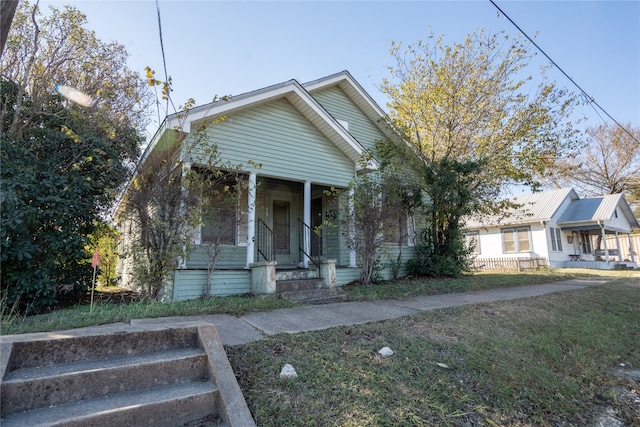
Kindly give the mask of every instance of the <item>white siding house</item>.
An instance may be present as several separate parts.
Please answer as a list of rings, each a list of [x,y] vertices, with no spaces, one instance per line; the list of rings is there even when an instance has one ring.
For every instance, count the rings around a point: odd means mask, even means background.
[[[622,194],[618,194],[580,199],[574,189],[559,189],[518,197],[511,200],[518,206],[501,216],[485,218],[469,218],[466,223],[467,240],[471,246],[476,264],[482,266],[492,260],[518,259],[523,260],[541,258],[545,259],[550,267],[581,267],[603,269],[614,269],[617,265],[637,268],[637,251],[630,236],[633,229],[640,227],[638,221]],[[629,258],[622,258],[623,253],[629,254]],[[611,237],[614,237],[615,245],[611,245]]]

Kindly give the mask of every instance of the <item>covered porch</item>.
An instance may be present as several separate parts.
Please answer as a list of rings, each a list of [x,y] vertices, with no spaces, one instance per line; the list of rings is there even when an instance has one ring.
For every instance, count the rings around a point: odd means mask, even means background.
[[[564,268],[580,268],[604,270],[629,269],[638,269],[637,252],[630,231],[620,230],[602,223],[569,227],[562,227],[562,231],[571,232],[567,237],[568,243],[573,246],[568,258],[564,263]]]

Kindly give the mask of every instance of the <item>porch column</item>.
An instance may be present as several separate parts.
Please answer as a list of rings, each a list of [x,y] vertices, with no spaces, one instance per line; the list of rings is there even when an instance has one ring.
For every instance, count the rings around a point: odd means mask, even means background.
[[[183,179],[186,177],[191,168],[191,162],[183,162],[181,174]],[[199,236],[194,235],[197,233],[192,234],[193,228],[189,227],[186,238],[191,240],[198,244],[200,243]],[[186,257],[178,257],[178,268],[182,269],[186,268],[187,264]],[[181,210],[184,215],[186,215],[187,207],[185,204],[185,198],[183,198],[181,204]],[[185,195],[187,191],[184,185],[184,180],[181,189],[183,196]],[[183,253],[186,254],[187,252],[187,244],[185,240],[185,244],[183,247]]]
[[[605,261],[608,263],[610,261],[608,248],[607,244],[605,231],[604,226],[601,226],[601,230],[602,240],[604,246],[605,256]]]
[[[303,227],[303,235],[304,243],[303,245],[305,254],[303,254],[303,263],[305,269],[309,267],[309,258],[306,254],[311,254],[310,246],[311,248],[310,241],[311,237],[309,228],[307,228],[311,226],[311,181],[305,181],[304,186],[304,197],[303,220],[304,224],[308,227]]]
[[[619,233],[617,230],[615,236],[616,240],[616,245],[618,253],[617,259],[619,263],[620,262],[622,261],[622,253],[619,238]]]
[[[348,200],[349,206],[349,213],[352,218],[354,214],[354,189],[350,187]],[[356,252],[354,248],[349,248],[349,267],[357,267],[356,262]],[[355,239],[355,230],[354,226],[353,221],[350,221],[349,226],[349,234],[350,246],[353,246],[352,243]]]
[[[631,262],[635,263],[635,260],[633,243],[631,235],[631,233],[629,233],[628,236],[629,250],[630,254],[630,258]]]
[[[248,189],[248,198],[247,221],[247,241],[246,264],[245,268],[249,268],[254,262],[254,251],[255,229],[255,216],[256,194],[256,172],[251,172],[249,176]]]

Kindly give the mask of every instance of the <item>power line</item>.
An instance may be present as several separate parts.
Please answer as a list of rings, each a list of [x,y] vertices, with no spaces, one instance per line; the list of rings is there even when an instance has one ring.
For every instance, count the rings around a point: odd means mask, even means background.
[[[166,62],[163,39],[160,13],[159,2],[160,1],[156,0],[156,5],[158,21],[159,35],[162,58],[165,78],[166,86],[167,84],[166,91],[167,91],[166,95],[168,100],[171,104],[175,113],[177,111],[170,95],[171,88],[170,85],[171,83],[168,76]],[[165,117],[168,116],[168,103],[165,112]]]
[[[552,59],[546,53],[541,47],[536,44],[534,40],[530,37],[492,0],[489,0],[498,10],[503,15],[537,48],[554,66],[578,88],[587,101],[589,103],[596,106],[610,119],[635,141],[640,145],[640,141],[633,136],[629,131],[616,120],[602,107],[584,90]]]

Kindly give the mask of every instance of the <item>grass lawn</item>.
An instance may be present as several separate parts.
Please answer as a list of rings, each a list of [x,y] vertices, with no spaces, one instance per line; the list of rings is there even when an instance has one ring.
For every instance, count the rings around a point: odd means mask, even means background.
[[[411,279],[368,286],[346,285],[345,290],[351,300],[374,300],[538,284],[595,275],[618,277],[608,285],[524,299],[443,309],[389,321],[292,335],[282,334],[242,346],[226,347],[229,359],[251,411],[259,426],[592,426],[596,417],[611,407],[628,426],[640,425],[640,281],[638,273],[584,270],[553,270],[512,274],[481,273],[454,279]],[[2,334],[57,330],[152,317],[226,313],[235,315],[295,305],[279,298],[231,297],[166,304],[142,302],[124,304],[98,303],[91,312],[86,304],[34,316],[2,316]],[[278,374],[286,362],[292,364],[300,376],[294,380],[280,380]],[[396,352],[386,359],[376,352],[386,345]]]
[[[11,311],[3,306],[0,320],[0,334],[4,335],[61,330],[119,322],[127,322],[132,319],[214,314],[242,315],[250,312],[263,311],[291,307],[297,304],[274,297],[257,297],[236,296],[204,300],[195,300],[168,304],[159,302],[136,302],[132,303],[112,302],[100,302],[95,304],[92,311],[87,303],[32,316],[6,315]],[[596,270],[543,270],[536,272],[512,273],[481,273],[464,276],[458,279],[427,279],[394,281],[368,286],[348,286],[344,288],[350,300],[371,300],[397,298],[406,298],[419,295],[428,295],[451,292],[459,292],[546,283],[597,274]],[[113,288],[98,288],[96,300],[119,300],[115,295],[118,290]],[[617,271],[618,275],[625,274]]]
[[[260,426],[576,426],[594,425],[594,419],[607,408],[613,408],[627,426],[640,425],[640,375],[640,362],[640,278],[619,278],[608,285],[532,298],[444,309],[394,320],[293,335],[283,334],[250,344],[226,348],[251,412]],[[294,380],[279,380],[279,372],[286,363],[292,364],[300,377]],[[388,345],[396,354],[387,358],[378,355],[377,350]]]

